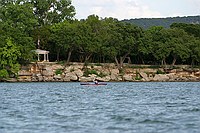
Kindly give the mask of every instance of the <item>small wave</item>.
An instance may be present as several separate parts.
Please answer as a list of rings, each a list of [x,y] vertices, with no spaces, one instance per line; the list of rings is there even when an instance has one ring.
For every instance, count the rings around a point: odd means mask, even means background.
[[[189,112],[199,112],[200,110],[199,108],[193,108],[191,109],[185,109],[182,111]]]
[[[160,123],[161,124],[170,123],[172,122],[169,122],[158,120],[145,119],[145,120],[138,122],[138,123],[142,124],[140,123],[145,124],[159,124]]]
[[[112,116],[111,119],[118,121],[129,121],[129,122],[133,120],[134,119],[124,116]]]
[[[114,130],[121,131],[121,132],[125,131],[125,128],[112,126],[110,126],[105,129],[107,130]]]

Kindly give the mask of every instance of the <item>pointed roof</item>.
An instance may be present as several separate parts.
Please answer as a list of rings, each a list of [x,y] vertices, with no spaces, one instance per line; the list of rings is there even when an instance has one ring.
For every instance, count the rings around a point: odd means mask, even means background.
[[[49,52],[49,51],[38,49],[34,51],[38,54],[48,54]]]

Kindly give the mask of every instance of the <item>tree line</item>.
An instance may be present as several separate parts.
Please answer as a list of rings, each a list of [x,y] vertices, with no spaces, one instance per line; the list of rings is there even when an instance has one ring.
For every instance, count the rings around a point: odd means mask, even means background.
[[[171,24],[176,23],[184,23],[193,24],[191,23],[196,24],[200,24],[200,16],[187,16],[183,17],[175,17],[159,18],[146,18],[130,19],[121,20],[124,22],[132,23],[141,27],[145,29],[147,29],[153,26],[163,26],[165,28],[169,28]]]
[[[163,65],[169,64],[173,65],[177,64],[186,64],[199,65],[200,61],[200,24],[173,23],[170,28],[166,28],[159,26],[154,26],[147,29],[144,29],[136,25],[120,21],[114,18],[101,18],[95,15],[89,15],[86,19],[80,20],[75,19],[75,9],[70,0],[1,0],[0,3],[0,70],[0,77],[5,78],[9,76],[15,76],[21,65],[34,61],[34,53],[30,51],[38,48],[48,50],[50,51],[50,61],[65,61],[67,65],[70,62],[78,62],[111,63],[115,62],[119,70],[122,69],[124,63],[128,61],[134,64],[140,64]]]

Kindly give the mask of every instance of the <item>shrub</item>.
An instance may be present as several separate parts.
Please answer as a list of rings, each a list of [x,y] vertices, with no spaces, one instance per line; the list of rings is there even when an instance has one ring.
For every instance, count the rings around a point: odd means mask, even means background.
[[[146,68],[144,66],[136,65],[129,67],[135,69],[139,68],[141,69]]]
[[[7,70],[6,69],[2,69],[1,71],[0,69],[0,79],[7,78],[9,77],[9,74]]]
[[[102,78],[102,77],[106,77],[107,75],[101,72],[100,72],[98,76]]]
[[[139,77],[135,77],[135,80],[141,80],[143,78]]]
[[[147,68],[157,69],[161,67],[158,65],[152,65]]]
[[[135,80],[141,80],[143,78],[141,78],[139,73],[140,72],[136,71],[136,75]]]
[[[62,74],[62,69],[56,69],[55,73],[56,75],[61,74]]]
[[[95,66],[104,66],[102,64],[98,63],[96,63]]]
[[[86,69],[84,72],[83,76],[87,76],[86,77],[91,74],[99,75],[98,74],[96,70],[92,70]]]
[[[166,74],[166,73],[158,69],[156,73],[157,74]]]

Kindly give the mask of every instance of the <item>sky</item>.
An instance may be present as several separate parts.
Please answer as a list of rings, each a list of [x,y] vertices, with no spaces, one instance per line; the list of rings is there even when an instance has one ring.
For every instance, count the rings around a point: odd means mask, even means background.
[[[93,14],[97,15],[102,18],[109,17],[117,18],[119,20],[127,19],[144,18],[158,18],[184,16],[191,16],[200,15],[200,0],[72,0],[72,5],[75,7],[76,11],[76,16],[74,16],[78,19],[86,19],[89,15],[93,15]]]

